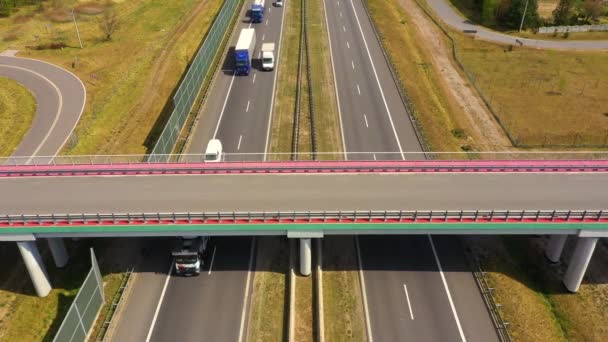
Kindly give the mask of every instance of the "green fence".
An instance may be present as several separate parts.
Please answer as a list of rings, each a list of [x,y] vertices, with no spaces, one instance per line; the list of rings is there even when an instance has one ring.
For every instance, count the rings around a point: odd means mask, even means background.
[[[173,104],[174,108],[149,158],[150,161],[164,161],[168,157],[162,154],[170,154],[173,148],[176,143],[185,122],[214,59],[228,28],[234,13],[238,6],[241,0],[226,0],[210,30],[204,42],[198,51],[193,61],[173,98]]]
[[[69,309],[53,341],[58,342],[85,341],[89,331],[92,327],[104,302],[104,294],[102,277],[99,268],[93,249],[91,249],[91,260],[92,266],[81,288]]]

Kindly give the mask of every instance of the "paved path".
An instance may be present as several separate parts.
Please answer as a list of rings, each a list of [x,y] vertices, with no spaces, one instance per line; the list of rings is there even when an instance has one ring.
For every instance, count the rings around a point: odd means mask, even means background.
[[[31,156],[54,156],[61,150],[77,123],[83,111],[86,100],[86,90],[83,83],[71,72],[46,62],[29,59],[5,56],[0,56],[0,75],[14,80],[28,88],[35,96],[37,103],[37,108],[32,125],[15,151],[12,157],[23,157],[27,163]]]
[[[523,43],[523,46],[536,48],[570,50],[601,50],[608,49],[608,40],[595,40],[591,41],[577,40],[565,40],[561,41],[551,40],[543,40],[523,38],[516,37],[494,31],[478,25],[473,24],[470,20],[465,18],[459,13],[449,4],[449,0],[426,0],[428,4],[443,21],[457,30],[477,30],[476,38],[497,43],[506,44],[519,45],[517,40]]]

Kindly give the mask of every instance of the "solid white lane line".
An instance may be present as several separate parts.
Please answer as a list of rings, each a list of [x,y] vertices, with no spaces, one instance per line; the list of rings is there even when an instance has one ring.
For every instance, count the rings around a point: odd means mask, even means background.
[[[343,25],[342,27],[344,32],[346,32],[345,26]]]
[[[428,237],[437,266],[448,298],[452,312],[454,316],[460,336],[462,341],[467,342],[463,332],[460,321],[453,302],[445,276],[443,272],[441,264],[432,238],[429,233]]]
[[[410,300],[409,295],[406,284],[403,284],[403,285],[405,292],[409,309],[410,313],[411,319],[414,320],[414,317],[412,309]]]
[[[171,276],[172,270],[174,266],[175,260],[172,260],[167,275],[160,298],[155,311],[146,339],[146,342],[149,342],[151,338],[158,316],[168,285]]]
[[[355,236],[355,241],[358,261],[358,265],[360,281],[361,285],[362,293],[364,307],[364,311],[366,323],[366,328],[368,340],[369,342],[373,342],[373,339],[371,327],[370,318],[366,293],[365,282],[364,276],[362,268],[362,260],[360,252],[359,240],[358,236]]]
[[[248,100],[246,108],[246,112],[248,112],[250,104],[250,101]]]
[[[262,39],[263,42],[265,38],[265,34],[263,34]]]
[[[254,84],[256,79],[257,73],[254,73],[253,80],[252,84],[253,82]]]
[[[242,139],[242,135],[240,135],[237,147],[237,151],[241,150],[240,149],[240,147]],[[214,252],[215,254],[215,249]]]
[[[245,319],[247,311],[249,292],[250,280],[252,271],[255,243],[256,241],[254,236],[252,239],[250,253],[250,257],[247,276],[246,282],[245,291],[243,302],[243,308],[240,325],[238,342],[241,342],[243,339],[244,327],[245,323]]]
[[[210,261],[210,266],[208,272],[209,276],[211,274],[214,261],[215,257],[216,251],[217,246],[214,246],[214,250],[213,250],[211,262]],[[240,138],[239,140],[239,147],[240,145]]]
[[[368,122],[367,118],[365,114],[363,114],[365,122],[366,127],[369,128],[368,123]]]
[[[274,72],[273,86],[272,88],[271,101],[269,109],[267,128],[266,135],[266,139],[264,149],[264,156],[263,161],[266,161],[268,151],[270,136],[272,120],[273,107],[274,103],[276,86],[277,80],[278,72]],[[276,65],[279,65],[280,53],[280,49],[282,45],[282,37],[284,21],[285,14],[286,8],[290,4],[286,4],[282,12],[281,17],[281,22],[279,40],[276,53]]]
[[[360,33],[362,37],[367,53],[371,65],[375,76],[386,111],[388,115],[389,119],[399,150],[401,154],[402,159],[405,159],[405,157],[392,117],[381,85],[377,73],[376,69],[363,32],[359,19],[352,0],[350,1],[359,29]]]
[[[358,83],[357,86],[357,90],[359,95],[361,95],[361,93],[360,88]]]
[[[323,2],[327,32],[328,43],[330,54],[330,59],[332,67],[332,73],[334,82],[334,88],[336,99],[337,108],[339,117],[341,138],[342,142],[342,146],[344,153],[344,160],[348,160],[346,152],[345,138],[344,133],[342,117],[341,112],[340,101],[338,91],[337,81],[335,71],[333,53],[332,49],[330,29],[326,13],[327,13],[327,9],[325,0]]]
[[[234,72],[229,86],[228,92],[226,94],[225,100],[220,113],[220,117],[219,118],[214,132],[213,139],[217,139],[216,138],[221,122],[227,103],[228,99],[230,96],[231,88],[232,88],[235,77],[235,73]]]
[[[348,41],[345,43],[347,44],[347,48],[350,49],[350,45]]]
[[[351,60],[351,64],[353,69],[355,69],[354,63],[355,62]]]

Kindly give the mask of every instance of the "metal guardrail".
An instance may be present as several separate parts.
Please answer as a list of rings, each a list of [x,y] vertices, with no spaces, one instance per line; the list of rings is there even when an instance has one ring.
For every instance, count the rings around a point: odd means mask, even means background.
[[[124,292],[129,284],[129,281],[134,270],[132,267],[125,272],[125,275],[120,287],[119,288],[116,293],[108,311],[105,317],[101,328],[97,336],[96,341],[99,342],[105,341],[107,334],[109,328],[114,318],[116,312],[119,306],[122,302]]]
[[[103,213],[19,215],[0,215],[0,227],[65,226],[135,225],[192,224],[294,224],[319,223],[332,224],[347,223],[351,224],[362,223],[518,223],[589,223],[608,222],[608,211],[602,210],[446,210],[412,211],[400,210],[398,211],[295,211],[283,212],[279,211],[265,212],[214,212],[160,213]]]

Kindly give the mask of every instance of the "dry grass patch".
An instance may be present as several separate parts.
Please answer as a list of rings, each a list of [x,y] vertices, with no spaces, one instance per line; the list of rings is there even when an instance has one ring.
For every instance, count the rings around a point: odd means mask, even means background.
[[[261,237],[256,239],[257,247],[256,266],[253,287],[253,293],[251,302],[250,319],[248,326],[248,341],[269,341],[284,341],[287,332],[288,292],[286,287],[288,282],[288,256],[289,250],[287,241],[282,237]]]
[[[358,265],[353,237],[341,236],[328,236],[323,239],[323,294],[325,325],[325,340],[330,341],[367,341],[360,285],[358,275]]]
[[[10,156],[15,150],[30,127],[34,117],[37,105],[34,97],[25,87],[14,81],[0,76],[0,156]]]
[[[315,311],[314,298],[314,276],[312,275],[306,277],[302,276],[296,271],[295,281],[296,285],[295,296],[295,325],[294,340],[300,342],[310,342],[315,341],[316,329],[314,322]]]

